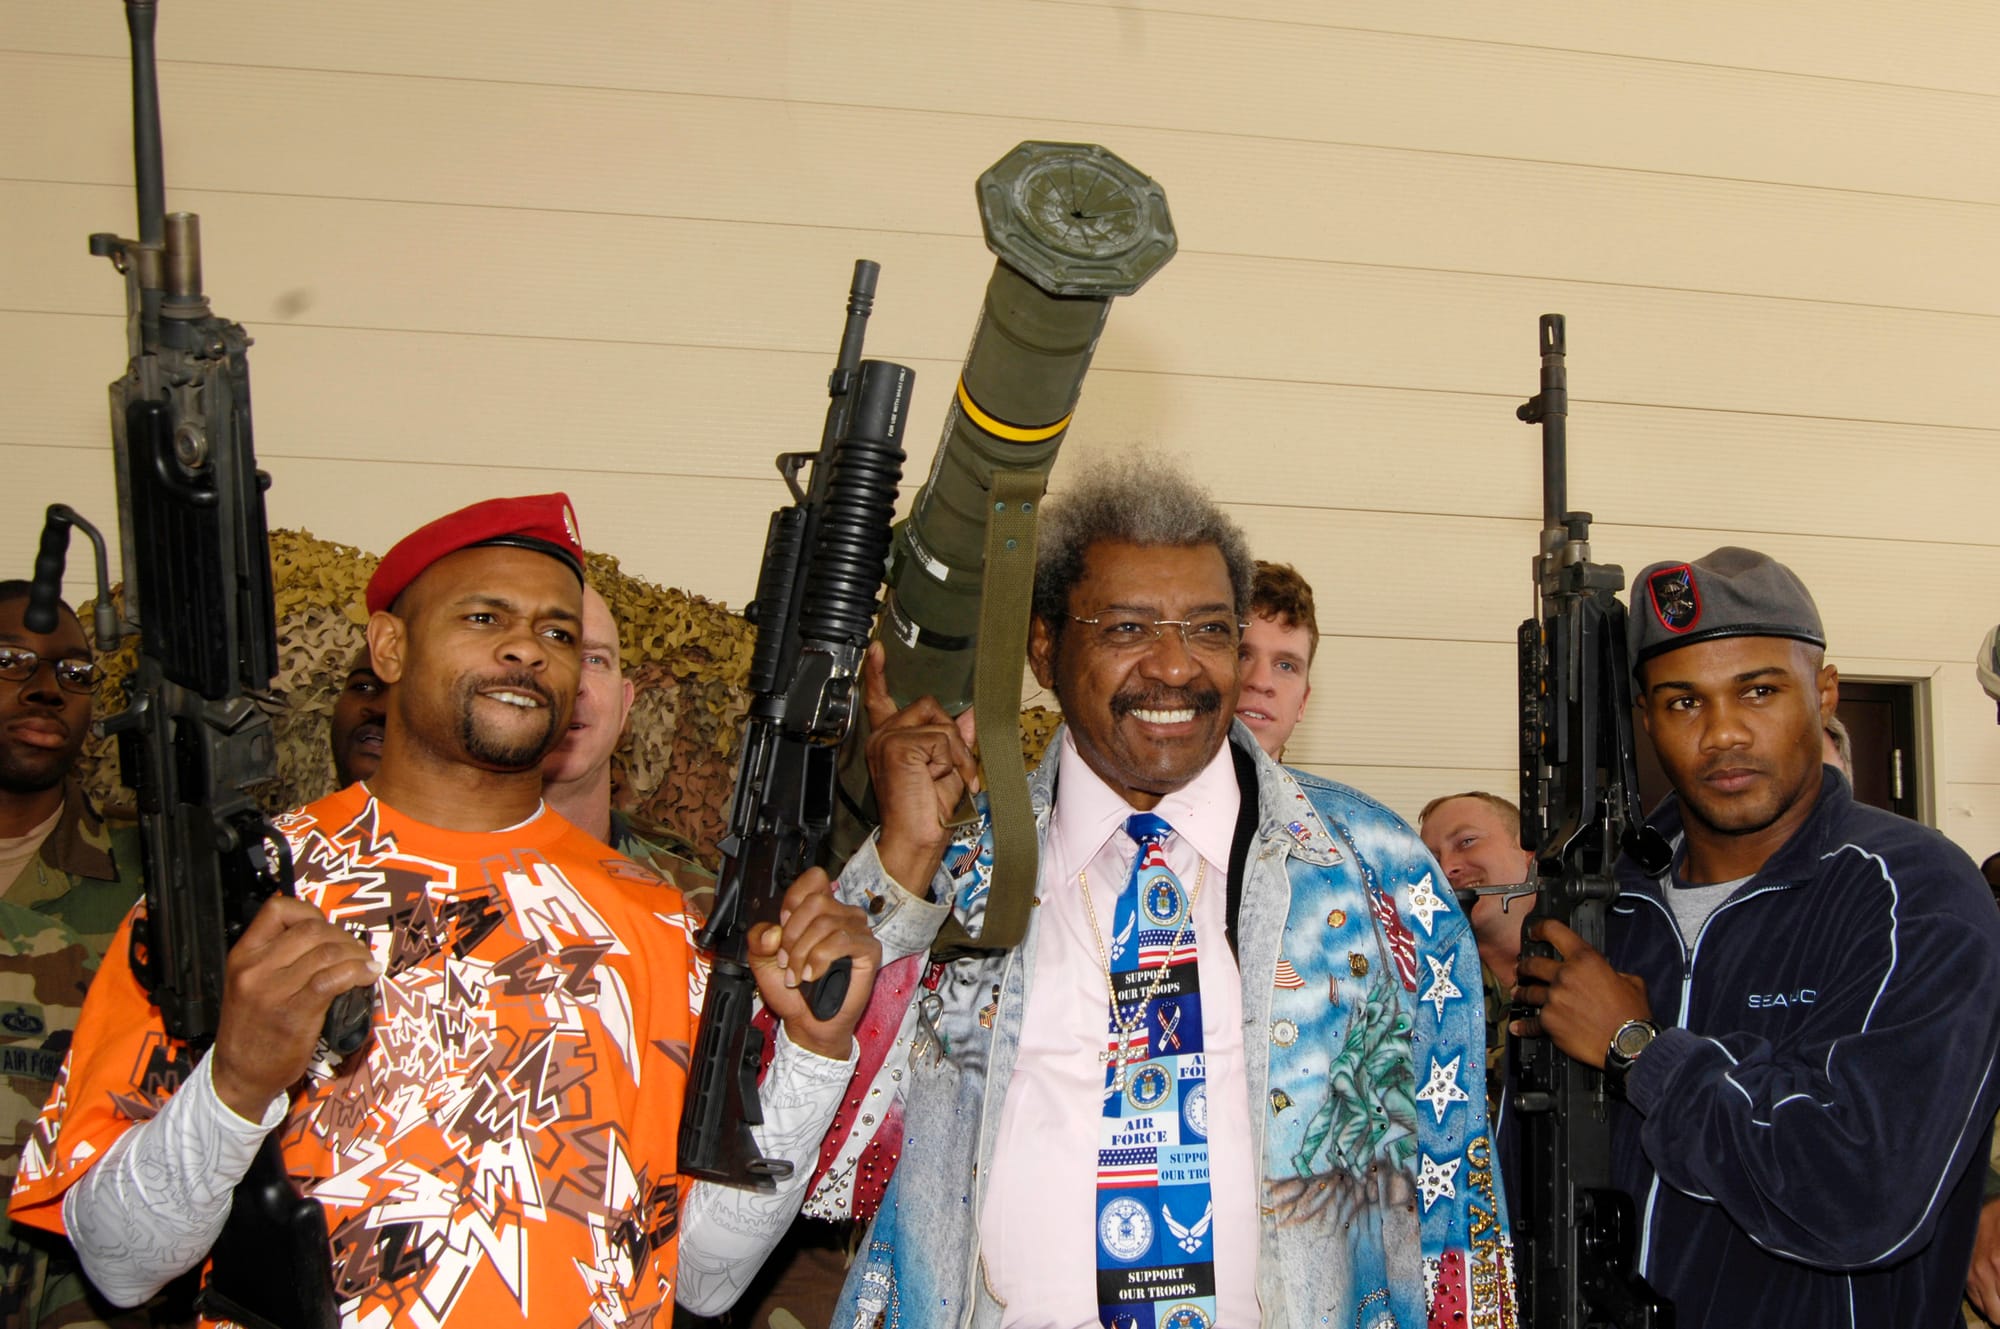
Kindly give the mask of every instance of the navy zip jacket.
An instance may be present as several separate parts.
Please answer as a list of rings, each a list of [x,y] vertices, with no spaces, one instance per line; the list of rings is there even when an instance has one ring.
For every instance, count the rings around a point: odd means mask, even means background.
[[[1970,858],[1935,830],[1854,801],[1845,780],[1829,766],[1810,818],[1755,876],[1734,891],[1685,945],[1658,881],[1620,862],[1621,893],[1608,918],[1606,955],[1617,970],[1643,976],[1660,1035],[1634,1063],[1614,1124],[1614,1175],[1643,1213],[1641,1268],[1655,1288],[1674,1301],[1680,1329],[1726,1326],[1938,1326],[1956,1324],[1978,1217],[1987,1145],[2000,1092],[2000,913]],[[1651,819],[1684,856],[1679,802],[1671,796]]]

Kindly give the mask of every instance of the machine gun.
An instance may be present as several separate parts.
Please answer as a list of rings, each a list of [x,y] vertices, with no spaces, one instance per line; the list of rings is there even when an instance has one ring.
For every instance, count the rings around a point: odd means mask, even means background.
[[[140,662],[127,687],[127,707],[101,726],[118,737],[121,773],[138,795],[145,880],[145,911],[132,927],[132,965],[171,1034],[198,1053],[212,1045],[221,1012],[227,951],[270,895],[293,892],[289,847],[261,811],[254,790],[276,777],[276,753],[269,719],[261,707],[277,665],[276,625],[263,493],[269,478],[256,469],[252,441],[246,335],[241,326],[213,315],[202,291],[199,223],[193,213],[166,214],[154,48],[155,0],[124,0],[132,47],[134,152],[138,187],[139,239],[93,234],[90,252],[110,259],[126,279],[129,364],[110,392],[127,619],[140,634]],[[291,1186],[276,1137],[270,1136],[238,1188],[196,1307],[206,1315],[260,1329],[329,1329],[337,1323],[327,1229],[322,1209]],[[112,649],[119,635],[102,535],[68,507],[48,509],[28,612],[30,630],[53,629],[70,528],[82,530],[97,548],[99,650]],[[327,1015],[324,1042],[341,1057],[368,1038],[373,993],[364,987],[338,997]]]
[[[783,896],[796,878],[817,862],[833,822],[837,754],[850,729],[885,565],[904,456],[901,444],[915,374],[902,365],[859,358],[878,273],[878,265],[863,259],[856,264],[820,449],[777,458],[795,504],[772,515],[755,599],[746,614],[758,629],[748,685],[752,695],[713,907],[696,943],[713,956],[679,1134],[679,1171],[708,1180],[768,1191],[794,1170],[792,1161],[762,1157],[748,1127],[762,1123],[756,1089],[765,1038],[752,1024],[755,984],[747,958],[750,929],[777,921]],[[816,1017],[828,1018],[841,1008],[852,968],[844,959],[803,990]],[[798,478],[808,464],[812,468],[808,488]]]
[[[1077,404],[1113,299],[1134,292],[1173,257],[1177,244],[1162,187],[1100,145],[1025,141],[980,175],[976,190],[986,242],[997,258],[931,471],[895,534],[886,602],[877,634],[885,649],[885,683],[899,707],[928,694],[953,715],[976,703],[978,741],[996,837],[994,878],[980,935],[972,939],[955,918],[947,921],[931,955],[1011,948],[1024,934],[1035,883],[1038,852],[1019,741],[1020,682],[1026,651],[1039,501]],[[868,782],[865,715],[840,755],[840,804],[826,866],[836,872],[879,821]]]
[[[1540,392],[1517,410],[1519,419],[1542,427],[1543,529],[1533,568],[1537,607],[1519,629],[1522,845],[1536,856],[1537,905],[1524,926],[1524,954],[1554,954],[1546,944],[1525,938],[1537,919],[1563,921],[1595,949],[1604,947],[1606,909],[1618,891],[1613,867],[1622,849],[1652,872],[1665,868],[1669,848],[1642,817],[1633,744],[1632,699],[1621,568],[1591,561],[1588,513],[1567,510],[1565,324],[1561,314],[1539,320]],[[1518,1109],[1522,1123],[1520,1259],[1524,1321],[1538,1329],[1672,1329],[1672,1308],[1647,1286],[1634,1267],[1636,1224],[1632,1199],[1611,1186],[1609,1104],[1602,1072],[1566,1057],[1547,1036],[1520,1040]]]

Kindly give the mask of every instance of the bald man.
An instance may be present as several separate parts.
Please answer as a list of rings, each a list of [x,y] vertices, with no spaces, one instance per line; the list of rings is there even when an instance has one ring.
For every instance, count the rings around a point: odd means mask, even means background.
[[[581,669],[575,701],[566,733],[542,764],[543,796],[549,805],[585,832],[678,885],[692,913],[705,918],[714,893],[714,872],[695,859],[696,850],[669,830],[612,808],[611,760],[622,739],[635,697],[634,684],[622,674],[619,627],[608,603],[595,588],[585,586],[583,595]]]

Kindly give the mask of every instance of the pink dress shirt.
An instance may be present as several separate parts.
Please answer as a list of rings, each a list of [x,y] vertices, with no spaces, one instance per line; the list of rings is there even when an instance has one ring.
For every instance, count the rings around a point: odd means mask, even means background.
[[[978,1225],[986,1277],[1009,1329],[1097,1329],[1096,1168],[1109,1002],[1102,950],[1093,938],[1080,887],[1080,873],[1086,872],[1100,932],[1108,932],[1136,850],[1122,824],[1135,810],[1090,770],[1065,733],[1058,756],[1058,797],[1040,866],[1036,941],[1018,1057],[1001,1112],[994,1164]],[[1209,1145],[1219,1327],[1234,1329],[1257,1325],[1258,1193],[1246,1088],[1240,975],[1226,937],[1227,864],[1241,798],[1227,746],[1194,780],[1152,809],[1173,827],[1168,862],[1190,892],[1203,877],[1195,909],[1210,1121]]]

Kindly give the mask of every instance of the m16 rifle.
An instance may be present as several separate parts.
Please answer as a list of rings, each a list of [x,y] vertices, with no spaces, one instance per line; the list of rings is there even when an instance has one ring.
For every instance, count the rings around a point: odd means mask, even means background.
[[[747,957],[750,929],[777,921],[784,894],[798,876],[816,864],[832,825],[838,749],[853,725],[857,693],[889,547],[904,454],[901,444],[915,374],[903,365],[860,359],[866,321],[872,308],[878,266],[863,259],[857,262],[819,451],[782,454],[777,463],[796,502],[772,515],[755,599],[746,614],[758,628],[749,681],[752,696],[713,907],[696,943],[713,956],[679,1134],[679,1170],[694,1177],[766,1190],[793,1171],[793,1161],[762,1157],[748,1127],[761,1123],[756,1087],[765,1037],[752,1023],[755,984]],[[829,1018],[841,1008],[852,968],[844,958],[803,990],[816,1017]],[[798,475],[810,464],[810,483],[802,488]]]
[[[138,187],[139,238],[92,235],[90,252],[110,259],[126,278],[129,364],[110,391],[126,616],[140,635],[140,661],[127,687],[127,707],[102,725],[118,737],[121,772],[138,795],[146,904],[132,931],[132,966],[162,1015],[167,1032],[199,1054],[213,1044],[222,1006],[227,951],[269,897],[293,892],[289,847],[261,811],[254,792],[277,775],[271,724],[263,709],[278,657],[263,491],[269,479],[256,468],[252,443],[246,334],[239,325],[214,316],[202,291],[199,222],[192,213],[166,214],[154,49],[155,0],[124,0],[132,48],[134,152]],[[330,1329],[337,1321],[325,1214],[293,1188],[273,1135],[238,1188],[196,1308],[256,1329]],[[31,630],[52,629],[71,526],[83,531],[97,548],[97,647],[111,650],[119,635],[102,536],[69,508],[55,504],[44,527],[28,614]],[[358,988],[337,999],[328,1013],[324,1041],[337,1057],[356,1051],[369,1035],[373,993]]]
[[[1536,856],[1537,906],[1524,923],[1524,955],[1554,953],[1527,933],[1540,918],[1561,921],[1599,951],[1604,946],[1606,909],[1618,892],[1613,867],[1622,849],[1652,872],[1665,868],[1669,850],[1657,832],[1643,824],[1633,746],[1631,685],[1620,567],[1592,562],[1589,541],[1590,514],[1567,510],[1565,324],[1561,314],[1540,319],[1541,391],[1516,411],[1519,418],[1542,428],[1543,528],[1533,571],[1538,607],[1519,629],[1522,845]],[[1546,1036],[1520,1040],[1517,1107],[1522,1125],[1521,1194],[1522,1231],[1516,1233],[1525,1322],[1537,1329],[1672,1329],[1672,1309],[1645,1284],[1634,1265],[1636,1226],[1632,1200],[1611,1185],[1609,1101],[1602,1072],[1566,1057]]]
[[[1100,145],[1026,141],[981,175],[976,190],[987,244],[997,257],[931,472],[895,534],[886,602],[877,634],[885,649],[885,682],[899,707],[929,694],[953,715],[976,703],[978,741],[994,823],[996,868],[984,924],[976,941],[950,919],[932,953],[1012,947],[1023,935],[1035,881],[1037,850],[1019,741],[1018,718],[1034,566],[1037,510],[1115,296],[1131,295],[1174,256],[1177,244],[1162,187]],[[837,871],[878,821],[867,777],[865,715],[841,753],[841,801],[827,865]]]

